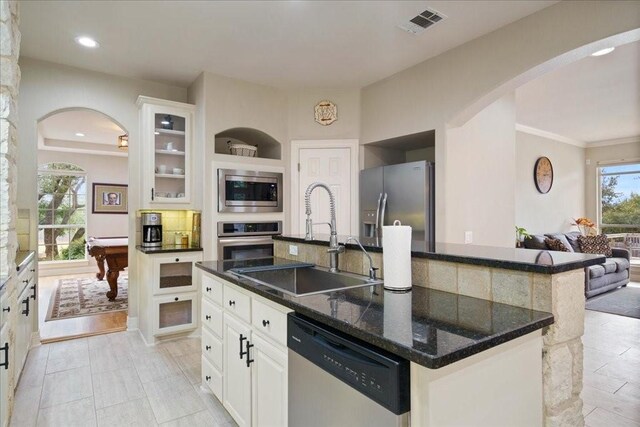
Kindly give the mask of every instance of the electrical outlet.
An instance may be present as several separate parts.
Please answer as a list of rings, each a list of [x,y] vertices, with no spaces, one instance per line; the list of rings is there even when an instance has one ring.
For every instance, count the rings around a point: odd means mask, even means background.
[[[464,243],[467,244],[471,244],[473,240],[473,232],[471,231],[465,231],[464,239]]]
[[[299,255],[298,254],[298,246],[296,245],[289,245],[289,254],[295,256]]]

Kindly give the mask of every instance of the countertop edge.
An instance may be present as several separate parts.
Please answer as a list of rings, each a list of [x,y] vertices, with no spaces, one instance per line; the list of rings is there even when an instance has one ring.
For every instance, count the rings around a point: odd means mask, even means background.
[[[374,335],[360,329],[331,318],[322,313],[310,309],[291,300],[283,299],[276,295],[258,288],[232,275],[209,269],[197,261],[196,267],[206,272],[229,282],[255,294],[270,300],[335,329],[378,347],[430,369],[438,369],[494,347],[548,326],[554,324],[554,316],[549,313],[547,317],[525,324],[517,329],[500,334],[490,336],[479,342],[441,357],[430,357],[401,345],[387,338]]]
[[[172,248],[168,247],[154,248],[145,248],[140,245],[136,245],[136,249],[140,252],[146,254],[158,254],[169,253],[190,252],[194,252],[203,251],[203,248],[199,247],[200,248],[187,247],[189,248]]]
[[[445,254],[433,252],[411,251],[412,257],[417,258],[428,259],[473,265],[543,274],[556,274],[579,269],[585,268],[592,265],[601,264],[607,259],[603,256],[587,260],[576,261],[559,265],[538,265],[522,262],[465,256],[461,255]],[[321,240],[306,240],[303,238],[293,236],[275,235],[272,239],[277,240],[322,246],[327,246],[329,243]],[[382,248],[363,245],[368,252],[382,253]],[[346,243],[345,248],[352,250],[360,250],[359,245],[352,243]]]

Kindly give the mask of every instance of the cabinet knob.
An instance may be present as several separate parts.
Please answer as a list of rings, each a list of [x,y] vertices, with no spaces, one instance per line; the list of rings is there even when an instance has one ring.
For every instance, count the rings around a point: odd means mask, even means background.
[[[205,379],[207,382],[211,380],[211,376],[205,376]]]
[[[262,323],[263,327],[267,327],[270,323],[270,321],[268,320],[262,320]]]
[[[174,301],[178,301],[179,299],[180,298],[176,297],[175,296]]]
[[[229,306],[235,306],[235,301],[231,300],[229,300]]]
[[[29,272],[35,272],[36,271],[35,268],[33,268],[29,270],[31,271]]]
[[[209,315],[205,315],[205,319],[207,320],[211,320],[211,316]]]
[[[178,257],[177,259],[176,257],[175,262],[179,262],[180,261]]]
[[[5,307],[7,308],[3,308],[2,311],[5,312],[10,312],[11,308],[9,307]]]
[[[205,350],[209,351],[210,349],[211,351],[211,346],[207,345],[206,347],[205,345]]]
[[[30,281],[27,279],[22,281],[22,282],[26,284]]]
[[[206,289],[206,292],[211,292],[212,288],[208,287],[204,288]]]

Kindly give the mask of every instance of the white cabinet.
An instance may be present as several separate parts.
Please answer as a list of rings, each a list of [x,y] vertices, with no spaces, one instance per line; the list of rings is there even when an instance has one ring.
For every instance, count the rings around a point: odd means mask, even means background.
[[[253,359],[252,370],[252,413],[254,426],[286,426],[288,415],[288,368],[287,353],[282,349],[272,345],[255,333],[252,337],[253,348],[250,355]]]
[[[288,415],[288,360],[286,342],[286,316],[291,310],[263,298],[217,277],[202,273],[203,288],[202,311],[202,371],[203,385],[210,389],[240,426],[286,426]],[[221,379],[222,387],[218,386]]]
[[[194,105],[141,96],[137,100],[140,111],[141,144],[143,164],[143,180],[142,184],[143,192],[142,208],[156,208],[160,207],[173,208],[191,208],[193,201],[192,187],[193,165],[192,157],[195,107]]]
[[[249,359],[251,334],[250,326],[226,313],[224,317],[224,367],[223,390],[223,405],[232,416],[239,426],[251,426],[251,359]]]
[[[0,427],[4,427],[8,425],[8,413],[9,409],[8,405],[10,392],[8,383],[9,383],[8,371],[9,365],[9,327],[7,326],[0,330]]]
[[[16,305],[15,341],[14,356],[15,369],[13,370],[16,381],[20,376],[30,347],[37,301],[37,292],[33,267],[35,263],[32,261],[22,268],[17,278],[17,291],[18,297]]]
[[[162,336],[193,331],[200,325],[200,316],[199,312],[200,300],[200,273],[195,268],[195,263],[202,260],[202,252],[176,252],[168,254],[146,254],[138,252],[138,263],[140,275],[140,307],[139,328],[147,344],[154,344]]]

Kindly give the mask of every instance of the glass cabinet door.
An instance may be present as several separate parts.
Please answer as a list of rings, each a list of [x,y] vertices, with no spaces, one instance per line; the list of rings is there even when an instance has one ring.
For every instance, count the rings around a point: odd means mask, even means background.
[[[197,325],[198,314],[197,307],[197,293],[182,293],[175,296],[166,296],[154,298],[155,313],[156,321],[155,319],[154,335],[171,334],[195,328]]]
[[[199,255],[193,256],[182,254],[179,256],[157,258],[154,262],[154,267],[156,276],[154,293],[155,295],[166,294],[173,294],[177,292],[184,292],[195,291],[198,287],[196,274],[194,266],[195,261],[200,259]]]
[[[188,189],[187,180],[190,173],[187,159],[188,145],[188,118],[174,113],[164,112],[155,112],[153,116],[154,128],[154,160],[153,164],[154,170],[153,201],[167,203],[186,202]]]

